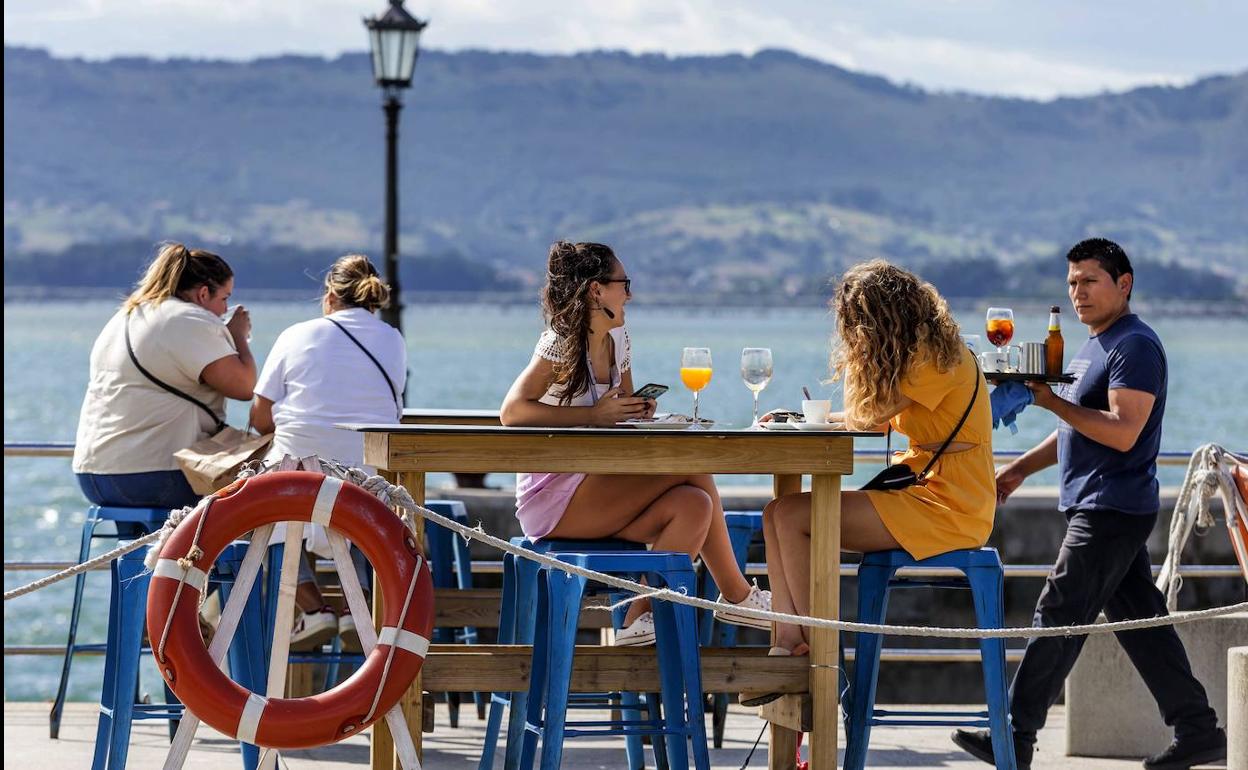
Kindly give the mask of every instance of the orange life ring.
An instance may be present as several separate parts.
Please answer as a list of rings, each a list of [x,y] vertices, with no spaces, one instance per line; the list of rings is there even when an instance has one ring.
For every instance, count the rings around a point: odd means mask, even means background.
[[[418,674],[428,648],[433,622],[433,588],[430,572],[413,535],[383,502],[357,486],[310,471],[281,471],[250,478],[216,492],[211,503],[185,519],[165,543],[150,584],[146,619],[153,647],[158,645],[170,613],[174,614],[159,669],[174,692],[196,716],[220,732],[257,745],[279,749],[306,748],[327,745],[359,733],[396,704]],[[304,698],[267,698],[240,687],[212,663],[198,628],[199,595],[212,564],[227,544],[258,526],[285,521],[305,521],[331,526],[359,547],[374,567],[375,582],[384,597],[384,617],[378,645],[351,678],[327,692]],[[200,553],[175,608],[174,597],[183,571],[176,561],[190,552],[200,518],[205,517],[198,538]],[[382,677],[391,648],[394,652],[384,683]],[[379,685],[382,691],[376,709],[371,709]],[[405,602],[409,607],[399,627]]]

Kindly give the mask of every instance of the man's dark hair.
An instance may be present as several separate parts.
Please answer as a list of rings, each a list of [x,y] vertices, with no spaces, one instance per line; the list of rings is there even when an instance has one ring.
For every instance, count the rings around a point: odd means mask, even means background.
[[[1125,251],[1116,243],[1110,240],[1102,238],[1091,238],[1082,241],[1077,244],[1067,253],[1066,258],[1069,263],[1075,263],[1087,260],[1096,260],[1102,269],[1106,271],[1115,283],[1122,274],[1135,275],[1129,258]],[[1133,286],[1128,295],[1129,301],[1133,290]]]

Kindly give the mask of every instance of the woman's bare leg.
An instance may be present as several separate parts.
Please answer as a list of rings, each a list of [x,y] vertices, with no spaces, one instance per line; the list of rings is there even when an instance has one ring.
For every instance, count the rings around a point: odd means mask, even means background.
[[[590,475],[578,487],[566,512],[549,537],[587,539],[613,536],[632,541],[652,544],[656,549],[683,552],[695,557],[705,543],[712,516],[712,501],[703,489],[686,483],[686,476],[626,476]],[[649,608],[649,601],[641,600],[630,605],[625,620],[629,623]]]
[[[737,563],[726,523],[722,502],[712,476],[708,475],[690,476],[689,483],[703,490],[709,496],[712,503],[712,514],[707,538],[700,550],[700,554],[707,568],[721,592],[728,601],[737,603],[745,599],[749,593],[750,585]]]
[[[789,556],[785,555],[780,543],[776,525],[776,509],[786,503],[791,496],[784,496],[769,503],[763,511],[767,567],[770,587],[772,594],[772,607],[774,611],[787,614],[797,614],[788,584],[787,570],[791,569]],[[795,649],[802,641],[800,627],[790,624],[777,624],[775,645],[790,650]],[[809,560],[808,550],[805,555],[795,554],[798,558]]]
[[[798,495],[789,495],[774,501],[772,509],[778,547],[783,551],[784,575],[791,602],[796,614],[809,616],[810,547],[810,494],[805,493]],[[884,525],[866,493],[859,491],[848,491],[841,494],[841,542],[843,551],[868,552],[900,548],[899,544]],[[792,641],[795,629],[806,642],[807,637],[804,627],[778,623],[777,638]],[[839,554],[833,554],[820,558],[839,558]],[[773,604],[775,595],[773,586]]]

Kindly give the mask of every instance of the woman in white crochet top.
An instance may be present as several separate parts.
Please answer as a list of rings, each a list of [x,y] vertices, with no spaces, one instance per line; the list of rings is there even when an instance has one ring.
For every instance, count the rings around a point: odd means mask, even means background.
[[[514,382],[501,407],[502,423],[513,426],[615,426],[619,421],[653,415],[655,401],[629,396],[633,391],[629,338],[625,327],[625,306],[631,299],[631,280],[612,250],[603,244],[559,241],[549,251],[547,281],[542,293],[542,309],[549,328],[541,335],[531,361]],[[737,566],[729,541],[722,504],[711,475],[613,475],[558,473],[519,474],[517,484],[517,516],[527,537],[589,539],[612,537],[651,544],[656,550],[679,551],[702,557],[726,600],[753,609],[770,609],[770,593],[750,585]],[[615,643],[630,646],[654,643],[654,622],[647,600],[632,603]],[[730,612],[716,613],[723,621],[769,629],[768,623]]]

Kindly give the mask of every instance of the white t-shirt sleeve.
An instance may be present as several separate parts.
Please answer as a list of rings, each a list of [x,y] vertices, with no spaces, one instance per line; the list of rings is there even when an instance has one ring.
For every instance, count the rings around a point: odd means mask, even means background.
[[[254,389],[254,394],[267,399],[275,403],[280,401],[286,396],[286,373],[288,340],[290,330],[288,329],[281,333],[266,358],[265,362]]]
[[[233,340],[226,326],[219,318],[206,311],[201,313],[174,313],[167,316],[161,336],[162,344],[170,360],[185,377],[192,382],[198,382],[205,367],[222,358],[237,354]]]

